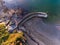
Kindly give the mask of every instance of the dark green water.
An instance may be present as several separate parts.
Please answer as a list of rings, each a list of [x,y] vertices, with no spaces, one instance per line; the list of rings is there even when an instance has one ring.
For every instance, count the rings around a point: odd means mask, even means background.
[[[47,20],[49,21],[53,21],[53,22],[59,19],[60,15],[60,0],[23,0],[23,2],[22,3],[17,0],[15,0],[13,1],[17,3],[14,3],[14,5],[19,5],[20,7],[24,7],[26,9],[29,9],[30,12],[35,12],[40,11],[41,12],[45,12],[49,15]],[[13,5],[10,5],[11,8]],[[19,3],[18,4],[18,2],[19,2]],[[7,5],[8,5],[8,4],[7,3]],[[28,7],[29,8],[27,8],[27,7]]]
[[[31,6],[31,10],[32,12],[35,11],[33,12],[38,11],[49,13],[47,14],[49,15],[47,20],[51,21],[55,21],[59,19],[60,15],[60,1],[58,0],[32,0]]]

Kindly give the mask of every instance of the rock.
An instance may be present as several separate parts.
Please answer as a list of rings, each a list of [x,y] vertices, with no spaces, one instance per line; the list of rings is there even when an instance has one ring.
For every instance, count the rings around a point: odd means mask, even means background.
[[[43,19],[39,18],[32,18],[32,19],[28,21],[25,23],[24,22],[24,26],[26,30],[24,30],[28,32],[27,33],[31,35],[35,41],[36,40],[39,44],[40,45],[57,45],[57,44],[59,45],[59,43],[58,43],[60,41],[55,39],[59,39],[57,37],[58,32],[55,27],[50,25],[43,22]],[[27,36],[28,41],[29,45],[37,45],[37,43],[30,39],[31,38]],[[58,42],[57,42],[57,41],[58,41]]]

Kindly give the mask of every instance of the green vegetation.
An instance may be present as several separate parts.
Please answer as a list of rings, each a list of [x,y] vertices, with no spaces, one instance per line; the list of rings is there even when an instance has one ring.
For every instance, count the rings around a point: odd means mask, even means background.
[[[3,43],[1,42],[4,42],[7,38],[9,34],[9,32],[8,32],[6,27],[5,24],[6,23],[0,23],[0,45]]]
[[[15,44],[20,43],[22,44],[21,39],[23,42],[23,39],[25,43],[26,38],[24,37],[24,33],[20,31],[17,32],[15,29],[13,33],[9,33],[8,31],[8,27],[7,29],[6,26],[4,22],[3,22],[1,23],[0,24],[0,45],[17,45]],[[20,40],[17,40],[18,39]],[[18,42],[18,41],[19,41],[20,42]],[[25,45],[25,44],[24,43],[24,45]]]

